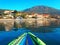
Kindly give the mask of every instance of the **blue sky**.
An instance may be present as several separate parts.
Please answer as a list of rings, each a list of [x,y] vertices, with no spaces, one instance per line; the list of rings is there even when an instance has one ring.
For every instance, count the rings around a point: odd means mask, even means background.
[[[60,9],[60,0],[0,0],[0,9],[5,9],[18,10],[23,10],[34,6],[41,5],[52,7],[58,9]]]

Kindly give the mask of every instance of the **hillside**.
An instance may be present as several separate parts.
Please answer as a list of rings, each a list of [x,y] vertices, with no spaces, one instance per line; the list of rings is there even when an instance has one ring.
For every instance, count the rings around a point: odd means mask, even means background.
[[[26,9],[22,12],[34,13],[38,13],[41,14],[42,13],[46,13],[54,15],[58,14],[56,15],[60,15],[60,10],[50,7],[46,6],[36,6],[28,9]]]

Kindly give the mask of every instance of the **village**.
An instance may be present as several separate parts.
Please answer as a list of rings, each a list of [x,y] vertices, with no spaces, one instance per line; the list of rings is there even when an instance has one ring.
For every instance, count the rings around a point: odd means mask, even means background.
[[[52,20],[50,19],[55,20],[60,19],[60,15],[54,15],[54,16],[50,14],[44,13],[40,14],[36,13],[31,13],[19,12],[15,11],[17,10],[13,11],[7,11],[9,10],[5,11],[4,10],[3,14],[0,14],[0,19],[48,19]]]

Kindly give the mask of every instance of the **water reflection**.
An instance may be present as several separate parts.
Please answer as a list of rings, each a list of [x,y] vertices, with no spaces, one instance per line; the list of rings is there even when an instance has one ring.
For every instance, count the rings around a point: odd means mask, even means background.
[[[34,32],[52,32],[54,28],[59,27],[60,27],[60,20],[53,21],[45,20],[35,20],[37,19],[32,20],[28,20],[22,19],[24,20],[8,20],[0,22],[0,31],[5,31],[3,30],[8,31],[9,31],[13,29],[13,30],[17,31],[19,27],[20,28],[25,28],[29,29]]]
[[[0,23],[0,31],[1,31],[5,30],[5,26],[4,23]]]
[[[30,32],[30,31],[38,37],[44,42],[48,45],[60,45],[60,38],[59,40],[60,36],[60,20],[51,21],[47,20],[30,20],[26,19],[28,20],[22,19],[24,20],[0,20],[0,44],[3,45],[8,45],[8,43],[15,39],[25,32]],[[7,31],[8,31],[8,32],[7,33]],[[2,43],[3,42],[5,43]]]
[[[5,31],[3,30],[8,31],[9,31],[13,28],[14,22],[13,20],[0,20],[0,30]]]

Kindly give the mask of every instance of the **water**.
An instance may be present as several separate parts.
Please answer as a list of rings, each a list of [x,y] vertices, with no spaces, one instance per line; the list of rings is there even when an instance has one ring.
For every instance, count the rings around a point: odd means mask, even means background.
[[[22,34],[26,32],[31,32],[37,36],[38,37],[44,42],[48,45],[60,45],[60,20],[48,21],[50,20],[41,21],[43,20],[14,20],[16,21],[12,20],[6,20],[8,21],[4,20],[6,21],[1,21],[0,24],[0,45],[8,45],[8,43],[17,38]]]

